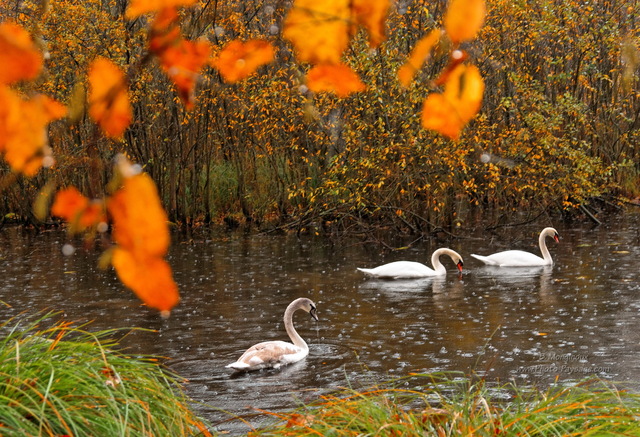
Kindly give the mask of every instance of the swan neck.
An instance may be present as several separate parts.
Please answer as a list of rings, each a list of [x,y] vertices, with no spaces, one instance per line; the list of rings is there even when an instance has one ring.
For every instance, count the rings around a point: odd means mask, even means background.
[[[293,315],[299,307],[296,305],[291,304],[287,308],[284,315],[284,321],[285,329],[289,337],[294,345],[304,349],[308,349],[308,345],[297,332],[293,325]]]
[[[548,264],[552,264],[552,259],[549,251],[546,244],[546,234],[544,231],[540,234],[539,239],[539,244],[541,253],[543,258]]]
[[[442,249],[437,249],[432,255],[431,262],[435,271],[439,273],[446,273],[446,269],[442,264],[439,259],[441,255],[447,253]]]

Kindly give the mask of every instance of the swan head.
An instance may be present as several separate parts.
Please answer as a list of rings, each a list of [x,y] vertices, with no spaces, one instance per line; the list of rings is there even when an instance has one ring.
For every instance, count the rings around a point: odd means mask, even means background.
[[[448,255],[456,265],[457,268],[459,272],[462,272],[464,263],[462,258],[460,254],[459,254],[455,251],[450,249],[444,248],[445,249],[441,249],[443,253]]]
[[[317,311],[316,306],[313,301],[307,298],[299,298],[290,305],[291,306],[295,307],[295,309],[301,309],[309,313],[312,318],[316,321],[318,321]]]
[[[316,321],[318,321],[317,310],[314,304],[312,302],[311,304],[311,308],[309,309],[309,313],[312,318]]]
[[[549,236],[553,238],[556,243],[559,243],[559,235],[557,231],[553,228],[552,227],[548,227],[544,229],[543,228],[542,234],[545,236]]]

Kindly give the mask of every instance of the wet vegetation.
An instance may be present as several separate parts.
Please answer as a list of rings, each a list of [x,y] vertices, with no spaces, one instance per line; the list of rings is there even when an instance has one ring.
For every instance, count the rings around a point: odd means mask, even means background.
[[[54,322],[51,314],[36,320],[29,320],[24,317],[4,321],[0,326],[0,433],[4,436],[22,436],[145,435],[166,436],[209,435],[206,426],[191,410],[187,399],[180,389],[180,379],[163,369],[156,359],[130,356],[117,351],[117,343],[112,339],[116,333],[112,331],[90,332],[86,326],[75,326],[67,322]]]
[[[276,425],[251,433],[258,436],[294,435],[353,436],[370,435],[393,436],[453,436],[539,436],[640,435],[638,416],[640,409],[640,395],[619,390],[602,380],[587,380],[572,386],[558,386],[542,391],[529,388],[523,389],[511,384],[491,388],[482,380],[473,380],[463,375],[449,374],[414,374],[403,379],[361,391],[350,389],[325,398],[320,402],[302,407],[295,411],[283,414],[275,414],[280,420]]]

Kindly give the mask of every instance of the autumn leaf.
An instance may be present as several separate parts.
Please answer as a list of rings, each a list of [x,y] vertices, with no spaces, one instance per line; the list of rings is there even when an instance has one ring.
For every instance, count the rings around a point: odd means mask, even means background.
[[[458,43],[474,39],[484,23],[486,12],[485,0],[451,0],[444,18],[444,27],[452,42]]]
[[[155,184],[147,174],[137,172],[127,159],[120,155],[117,162],[117,168],[123,179],[122,186],[107,200],[107,208],[113,220],[113,237],[118,246],[113,253],[111,261],[121,281],[149,306],[159,309],[165,315],[179,300],[177,287],[172,277],[171,269],[163,258],[168,249],[170,238],[166,213],[162,207]]]
[[[205,40],[191,41],[181,39],[178,44],[166,48],[160,55],[161,64],[164,71],[177,88],[180,98],[188,109],[192,109],[194,105],[194,93],[196,82],[202,69],[207,63],[209,59],[211,48],[209,43]]]
[[[438,28],[433,30],[426,36],[419,40],[414,47],[408,59],[402,67],[398,71],[398,78],[403,87],[408,87],[415,75],[422,67],[424,63],[429,59],[431,51],[440,39],[441,34],[441,30]]]
[[[125,14],[128,19],[136,18],[143,14],[151,12],[157,12],[163,9],[168,8],[186,6],[191,6],[197,3],[197,0],[131,0]]]
[[[385,23],[390,5],[388,0],[353,0],[351,6],[355,23],[361,25],[366,28],[369,36],[369,42],[371,47],[378,47],[385,38]]]
[[[113,237],[116,243],[134,254],[136,258],[155,257],[161,257],[165,255],[169,245],[170,239],[167,223],[167,216],[161,205],[155,185],[149,176],[145,173],[142,173],[125,178],[122,187],[118,190],[108,199],[107,208],[112,217],[114,224]]]
[[[114,249],[111,261],[118,276],[124,285],[131,289],[146,305],[159,310],[165,315],[179,302],[178,288],[172,276],[172,270],[164,259],[157,257],[136,257],[134,253],[128,250],[119,247]]]
[[[111,61],[105,58],[98,58],[89,66],[89,115],[109,137],[120,138],[132,121],[132,109],[130,104],[125,76],[121,69]]]
[[[422,123],[425,128],[434,130],[452,139],[457,139],[463,127],[476,115],[480,108],[484,89],[484,84],[477,67],[460,64],[450,73],[443,93],[431,93],[424,102],[422,113]]]
[[[106,218],[103,206],[101,201],[91,201],[83,195],[74,187],[70,187],[65,189],[58,191],[51,209],[51,214],[62,218],[70,224],[72,233],[77,232],[82,232],[88,228],[96,226],[100,223],[106,223]]]
[[[305,415],[294,413],[289,415],[287,422],[285,426],[286,428],[299,427],[308,427],[312,425],[314,420],[314,416],[310,415]]]
[[[38,51],[30,34],[20,26],[16,24],[8,22],[0,23],[0,67],[0,84],[10,84],[22,80],[30,80],[35,78],[40,72],[42,68],[43,62],[42,54]]]
[[[262,40],[252,40],[245,42],[234,40],[229,43],[211,64],[218,70],[226,82],[233,83],[243,79],[247,77],[257,70],[257,68],[272,61],[274,57],[274,48],[269,42]]]
[[[0,85],[0,135],[0,152],[4,152],[4,158],[14,171],[22,173],[28,176],[34,176],[45,163],[52,164],[51,151],[48,146],[47,133],[47,127],[50,122],[66,115],[66,107],[58,102],[43,95],[36,95],[28,100],[24,100],[12,90],[4,86]]]
[[[284,22],[283,37],[291,42],[296,50],[297,58],[301,61],[313,63],[324,63],[339,64],[342,54],[348,45],[349,40],[350,0],[296,0],[287,15]]]
[[[339,97],[343,98],[355,92],[365,91],[366,87],[355,72],[349,67],[343,64],[334,65],[328,64],[323,64],[312,68],[307,74],[307,85],[309,89],[315,92],[321,92],[325,91],[334,93]]]
[[[70,222],[74,220],[89,204],[89,199],[83,195],[74,187],[71,187],[58,191],[51,209],[51,214],[64,219],[65,221]]]
[[[176,8],[165,8],[158,13],[151,24],[149,31],[149,51],[160,57],[164,51],[169,47],[179,44],[182,38],[181,31],[179,25],[179,16]]]

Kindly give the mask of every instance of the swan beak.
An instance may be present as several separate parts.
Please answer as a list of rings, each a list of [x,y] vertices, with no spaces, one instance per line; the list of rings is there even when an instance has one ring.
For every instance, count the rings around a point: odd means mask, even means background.
[[[317,311],[315,307],[312,307],[310,311],[309,312],[311,316],[315,321],[319,321],[318,317],[317,316]]]
[[[461,260],[457,263],[457,267],[460,273],[462,273],[463,269],[463,261]]]
[[[553,237],[553,239],[557,242],[555,243],[559,243],[559,236],[556,232]]]

